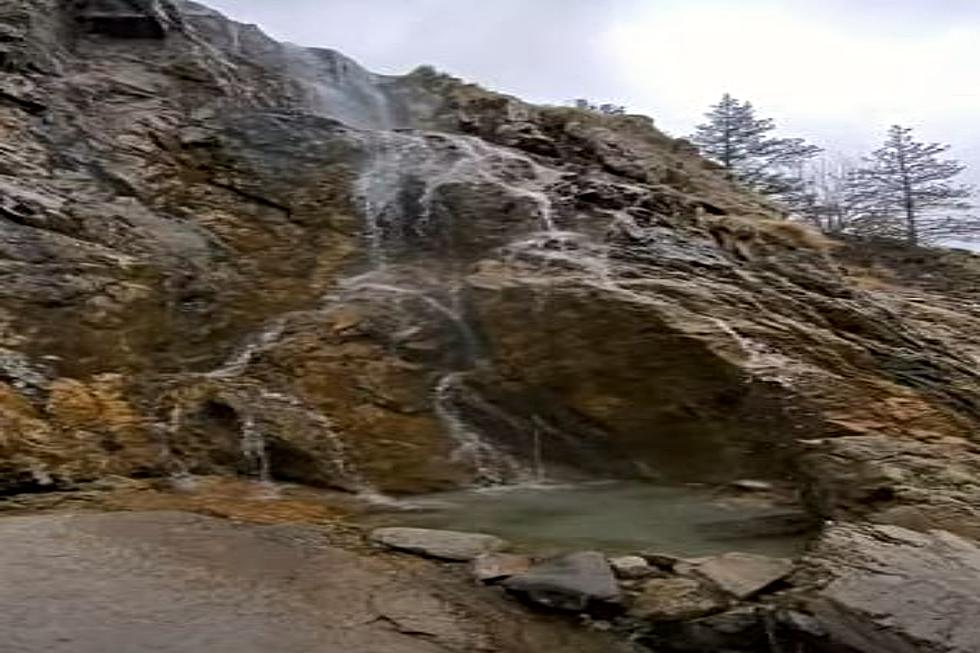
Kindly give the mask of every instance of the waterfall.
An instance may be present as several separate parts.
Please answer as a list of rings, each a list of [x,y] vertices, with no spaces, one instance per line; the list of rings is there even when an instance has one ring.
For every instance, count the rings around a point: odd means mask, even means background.
[[[535,460],[533,473],[465,420],[458,407],[459,394],[468,391],[462,383],[465,373],[482,362],[483,352],[462,300],[465,267],[452,265],[457,259],[452,236],[439,230],[461,228],[445,200],[447,191],[456,186],[492,188],[527,211],[528,222],[512,253],[515,258],[527,255],[552,262],[560,259],[574,264],[583,235],[558,229],[555,208],[547,190],[561,179],[561,173],[545,168],[521,152],[493,146],[475,137],[440,133],[358,133],[368,157],[357,186],[364,217],[364,239],[369,255],[369,270],[340,284],[340,299],[395,303],[405,311],[415,306],[415,328],[420,328],[435,318],[446,322],[459,337],[463,363],[441,371],[432,392],[433,409],[454,445],[453,459],[473,466],[479,484],[500,484],[530,480],[544,475],[540,432],[529,436],[528,457]],[[427,246],[442,245],[433,262],[424,262],[438,267],[437,281],[430,278],[421,283],[408,238],[421,238]],[[396,332],[413,333],[411,324]]]
[[[399,323],[390,335],[418,333],[433,325],[445,325],[449,345],[458,356],[443,357],[431,395],[432,409],[454,446],[453,459],[473,467],[478,484],[503,484],[544,478],[542,431],[536,427],[520,457],[533,461],[533,470],[520,464],[512,453],[500,447],[465,418],[460,409],[465,374],[486,361],[479,335],[466,311],[465,294],[467,265],[459,260],[450,230],[467,228],[450,209],[448,193],[461,186],[491,188],[510,200],[527,222],[515,226],[517,240],[508,247],[514,260],[543,262],[547,265],[581,265],[580,253],[590,251],[581,233],[562,231],[548,189],[560,181],[561,173],[545,168],[523,153],[493,146],[473,136],[388,131],[350,131],[349,135],[365,152],[364,166],[356,184],[356,195],[363,214],[363,238],[367,254],[367,268],[339,282],[317,311],[321,314],[345,303],[356,302],[379,308],[389,316],[394,305]],[[327,458],[335,476],[363,496],[380,497],[351,460],[347,446],[331,419],[292,395],[245,378],[255,357],[279,343],[293,314],[287,314],[268,323],[212,371],[200,375],[206,379],[247,384],[248,406],[235,405],[240,415],[240,449],[249,474],[266,483],[272,478],[265,424],[287,422],[316,435],[322,457]],[[338,58],[291,50],[291,65],[306,66],[307,82],[330,86],[329,79],[361,75]],[[351,97],[379,108],[363,88]],[[478,396],[468,402],[487,410]],[[334,103],[331,110],[339,111],[348,105]],[[259,413],[268,410],[279,422]],[[420,251],[432,254],[422,259]]]
[[[317,48],[307,48],[286,43],[282,46],[282,60],[288,76],[298,84],[305,97],[303,98],[305,107],[356,128],[386,130],[397,127],[391,101],[382,89],[382,77],[367,71],[354,61],[335,51]]]

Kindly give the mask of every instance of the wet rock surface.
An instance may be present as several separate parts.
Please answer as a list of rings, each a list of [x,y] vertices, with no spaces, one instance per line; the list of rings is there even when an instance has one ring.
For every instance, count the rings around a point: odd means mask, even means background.
[[[100,653],[122,649],[136,653],[189,651],[287,653],[371,651],[402,653],[494,651],[518,653],[552,647],[581,653],[619,650],[615,641],[526,615],[489,594],[477,597],[471,587],[462,592],[430,569],[404,566],[329,546],[321,530],[300,526],[245,526],[185,513],[158,512],[17,517],[0,519],[0,563],[5,581],[0,589],[0,623],[6,652]]]

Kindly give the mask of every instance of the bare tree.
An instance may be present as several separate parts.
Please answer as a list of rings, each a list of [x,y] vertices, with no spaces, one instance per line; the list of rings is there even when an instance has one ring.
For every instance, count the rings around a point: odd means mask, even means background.
[[[800,169],[798,173],[804,188],[804,192],[795,204],[796,212],[800,217],[826,233],[834,235],[860,235],[871,226],[867,224],[867,215],[855,200],[853,189],[853,177],[856,166],[854,162],[842,157],[823,157],[816,160],[806,162]]]
[[[703,155],[716,161],[731,172],[735,180],[759,192],[775,197],[796,210],[805,197],[805,185],[798,172],[801,165],[822,150],[799,138],[778,138],[771,135],[776,125],[769,118],[757,118],[752,103],[739,101],[726,93],[718,104],[712,106],[706,116],[707,122],[698,126],[689,138],[700,150]]]
[[[847,201],[860,212],[866,233],[900,239],[911,245],[954,239],[964,240],[980,238],[980,219],[963,213],[972,206],[966,201],[974,195],[972,187],[954,182],[966,167],[956,160],[938,158],[951,148],[947,144],[916,142],[910,128],[895,125],[889,129],[885,144],[863,159],[864,165],[849,174]]]

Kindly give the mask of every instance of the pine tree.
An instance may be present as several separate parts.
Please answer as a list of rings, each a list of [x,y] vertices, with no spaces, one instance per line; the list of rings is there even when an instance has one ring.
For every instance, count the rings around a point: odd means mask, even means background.
[[[953,238],[976,238],[980,233],[980,220],[959,213],[971,207],[967,200],[974,194],[971,187],[953,182],[966,167],[956,160],[938,158],[951,146],[937,143],[924,143],[914,140],[911,128],[896,125],[891,127],[884,145],[864,158],[865,165],[852,173],[850,202],[859,207],[880,235],[899,238],[911,245]]]
[[[781,199],[792,206],[805,201],[804,184],[798,173],[800,166],[822,150],[799,138],[778,138],[770,135],[775,129],[775,123],[769,118],[757,118],[752,103],[739,101],[726,93],[718,104],[712,106],[706,117],[709,121],[696,127],[695,132],[689,139],[698,146],[703,155],[716,161],[730,171],[736,181],[754,190]]]

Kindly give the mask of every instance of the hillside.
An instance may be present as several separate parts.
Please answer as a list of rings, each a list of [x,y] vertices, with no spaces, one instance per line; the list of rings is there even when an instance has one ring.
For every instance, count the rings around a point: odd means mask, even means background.
[[[719,484],[752,477],[802,492],[808,509],[822,519],[872,521],[922,531],[937,527],[968,538],[980,538],[980,303],[976,255],[833,244],[780,223],[777,210],[734,185],[685,141],[668,137],[642,116],[607,117],[567,108],[534,106],[423,68],[401,77],[376,76],[337,52],[282,44],[197,4],[150,0],[2,0],[0,9],[0,491],[7,495],[74,490],[108,477],[161,478],[179,474],[253,477],[359,493],[414,494],[470,485],[516,483],[545,473],[553,480],[619,478]]]

